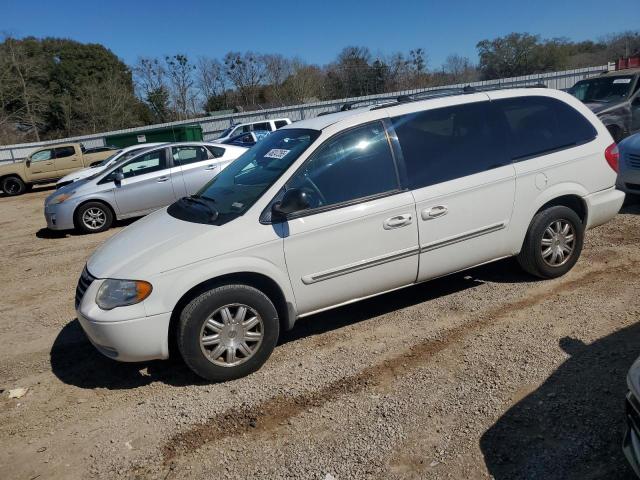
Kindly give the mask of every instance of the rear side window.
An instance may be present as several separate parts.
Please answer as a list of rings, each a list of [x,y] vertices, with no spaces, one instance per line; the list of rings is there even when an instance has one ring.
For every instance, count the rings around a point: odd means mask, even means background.
[[[287,188],[299,188],[308,193],[312,208],[320,208],[352,201],[396,190],[399,188],[397,173],[384,127],[380,121],[351,129],[330,139],[317,149],[314,154],[292,178],[287,184]]]
[[[207,146],[206,148],[209,150],[214,158],[219,158],[223,156],[224,156],[225,150],[224,148],[215,146]]]
[[[63,147],[55,148],[54,150],[56,159],[57,158],[62,158],[72,156],[75,154],[75,150],[73,146],[68,146],[67,147]]]
[[[284,126],[288,125],[287,121],[283,120],[278,120],[274,122],[275,124],[275,128],[278,129]]]
[[[272,131],[271,126],[269,122],[266,122],[262,123],[257,123],[253,124],[253,130],[255,130]]]
[[[497,100],[493,102],[504,115],[509,130],[511,158],[515,161],[521,161],[539,155],[586,143],[594,139],[597,133],[594,127],[585,117],[572,107],[561,101],[550,97],[534,96],[521,97]]]
[[[421,188],[488,170],[509,164],[510,160],[504,151],[501,132],[497,120],[489,107],[489,102],[479,102],[418,112],[393,118],[392,122],[400,143],[405,164],[410,189]]]
[[[175,165],[184,165],[205,160],[209,157],[206,149],[201,146],[181,146],[179,147],[172,147],[172,155]]]

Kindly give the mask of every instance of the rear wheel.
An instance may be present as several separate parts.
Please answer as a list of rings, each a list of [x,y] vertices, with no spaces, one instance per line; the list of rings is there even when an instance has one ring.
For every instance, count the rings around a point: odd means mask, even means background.
[[[9,196],[14,196],[19,195],[25,192],[27,188],[25,184],[22,179],[16,176],[10,176],[3,178],[1,186],[4,193]]]
[[[227,285],[212,289],[198,296],[185,307],[181,314],[177,335],[178,347],[185,362],[197,375],[208,380],[217,381],[224,381],[243,377],[258,370],[269,357],[276,345],[279,333],[279,322],[277,312],[273,304],[265,294],[255,288],[245,285]]]
[[[536,214],[531,223],[521,251],[517,258],[523,269],[532,275],[544,278],[554,278],[564,275],[575,265],[581,253],[584,237],[584,225],[574,210],[564,206],[553,206]]]
[[[76,227],[84,233],[97,233],[107,230],[113,222],[113,215],[110,208],[101,202],[89,202],[80,206],[76,211],[74,217]]]

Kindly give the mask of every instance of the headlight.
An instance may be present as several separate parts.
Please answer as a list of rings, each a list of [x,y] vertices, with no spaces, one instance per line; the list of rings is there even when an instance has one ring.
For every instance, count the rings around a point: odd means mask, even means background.
[[[64,193],[57,195],[53,197],[50,203],[56,205],[54,204],[58,204],[62,203],[71,197],[75,192],[71,192],[69,193]]]
[[[96,296],[96,302],[99,307],[104,310],[110,310],[117,307],[136,304],[147,298],[152,293],[152,285],[146,281],[107,279],[102,284],[99,289]]]

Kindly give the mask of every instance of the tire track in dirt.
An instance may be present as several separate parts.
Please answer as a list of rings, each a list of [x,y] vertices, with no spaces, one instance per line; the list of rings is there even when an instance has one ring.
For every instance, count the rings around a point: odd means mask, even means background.
[[[211,442],[250,432],[267,432],[276,428],[283,422],[300,414],[307,409],[320,407],[346,394],[355,394],[367,389],[386,386],[392,383],[396,377],[403,375],[429,360],[438,353],[459,342],[468,335],[482,330],[517,312],[544,302],[559,294],[569,292],[596,283],[606,277],[611,277],[619,281],[624,277],[634,275],[633,270],[640,264],[637,260],[626,263],[603,265],[598,269],[586,270],[577,277],[546,288],[536,293],[529,294],[523,299],[490,309],[486,312],[471,317],[471,321],[443,332],[442,338],[430,339],[412,346],[403,353],[394,356],[382,362],[365,368],[356,374],[335,381],[315,391],[291,397],[279,396],[257,405],[230,409],[214,417],[185,431],[173,435],[161,449],[163,460],[166,465],[176,458],[198,449]]]

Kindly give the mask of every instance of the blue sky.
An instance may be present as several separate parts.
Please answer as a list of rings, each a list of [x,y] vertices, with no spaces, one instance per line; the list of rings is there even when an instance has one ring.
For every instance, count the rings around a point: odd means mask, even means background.
[[[376,55],[422,47],[428,54],[430,68],[438,68],[449,53],[458,53],[476,60],[475,44],[480,40],[500,36],[514,31],[538,34],[546,38],[565,36],[573,40],[594,39],[608,33],[639,28],[638,15],[639,0],[610,0],[606,2],[590,0],[552,0],[416,1],[388,0],[350,1],[345,0],[303,1],[218,1],[160,0],[99,1],[83,0],[0,0],[0,32],[18,36],[53,36],[103,44],[128,63],[134,63],[137,57],[182,53],[194,58],[199,56],[222,57],[226,52],[251,50],[263,53],[280,53],[286,56],[298,56],[309,62],[323,64],[330,62],[345,45],[365,45]]]

